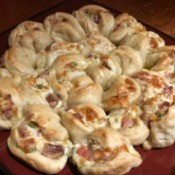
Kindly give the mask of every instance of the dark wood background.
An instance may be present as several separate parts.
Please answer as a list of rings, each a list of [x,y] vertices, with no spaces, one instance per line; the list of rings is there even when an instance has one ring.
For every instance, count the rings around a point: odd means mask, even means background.
[[[101,4],[103,4],[113,9],[128,13],[134,16],[139,20],[152,26],[171,36],[175,37],[175,0],[93,0]],[[52,7],[61,3],[66,0],[0,0],[0,33],[8,29],[13,27],[19,23],[36,15],[37,14],[42,12]],[[76,2],[76,0],[71,0],[72,2],[72,6],[74,6]]]

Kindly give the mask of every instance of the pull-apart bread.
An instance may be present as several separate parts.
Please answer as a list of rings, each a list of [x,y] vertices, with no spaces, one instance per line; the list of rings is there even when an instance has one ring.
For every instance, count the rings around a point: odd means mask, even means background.
[[[96,5],[87,5],[75,10],[71,13],[57,12],[46,17],[43,22],[25,21],[15,27],[9,35],[9,49],[5,51],[0,60],[0,130],[12,130],[8,139],[9,150],[16,156],[37,170],[47,174],[55,174],[61,171],[69,158],[82,175],[123,175],[141,164],[142,158],[133,147],[141,145],[145,150],[168,147],[173,144],[175,139],[175,46],[166,46],[164,40],[155,32],[147,31],[145,27],[132,16],[126,13],[115,16],[106,8]]]

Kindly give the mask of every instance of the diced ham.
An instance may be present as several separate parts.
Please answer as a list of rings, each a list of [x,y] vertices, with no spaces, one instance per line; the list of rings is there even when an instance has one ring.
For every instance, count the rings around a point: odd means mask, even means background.
[[[94,14],[93,17],[93,21],[98,24],[100,21],[100,16],[98,14]]]
[[[21,138],[25,138],[31,135],[30,134],[30,133],[26,125],[22,125],[22,126],[18,128],[18,133]]]
[[[82,146],[78,148],[77,153],[79,156],[85,158],[85,159],[90,161],[91,159],[92,161],[92,157],[90,149],[89,149],[86,147]]]
[[[44,155],[44,156],[52,159],[56,159],[63,155],[64,153],[64,149],[62,145],[55,145],[47,143],[46,145],[45,143],[43,150],[42,155]]]
[[[78,113],[74,113],[73,116],[81,122],[84,123],[83,120],[83,116],[82,115]]]
[[[171,50],[168,54],[170,58],[175,59],[175,51],[173,50]]]
[[[170,102],[165,101],[163,102],[162,103],[158,105],[158,108],[162,111],[166,111],[170,106],[171,105]]]
[[[72,107],[69,105],[65,108],[65,112],[68,112]]]
[[[133,118],[132,118],[129,116],[124,116],[122,119],[121,123],[121,127],[124,128],[128,128],[133,127],[135,123]]]
[[[163,93],[164,93],[166,98],[170,98],[173,93],[173,86],[164,85],[166,86],[163,88]]]
[[[42,72],[38,74],[37,78],[39,78],[49,74],[49,71],[47,70],[46,70],[42,71]]]
[[[30,138],[26,139],[22,139],[20,142],[21,148],[22,148],[24,152],[28,153],[33,151],[37,148],[35,146],[35,142],[34,138]]]
[[[33,30],[40,30],[40,28],[38,27],[34,27]]]
[[[110,70],[111,70],[111,67],[109,66],[107,61],[103,61],[102,64],[103,66]]]
[[[2,114],[3,114],[5,119],[11,119],[9,118],[13,117],[14,112],[18,111],[17,110],[16,106],[15,105],[12,101],[11,99],[11,95],[7,95],[4,99],[0,104],[0,110]]]
[[[165,78],[170,79],[174,78],[175,74],[174,72],[172,73],[167,73],[165,74]]]
[[[4,111],[4,118],[7,119],[11,119],[13,116],[13,111],[11,109],[9,110]]]
[[[46,98],[47,102],[49,103],[51,108],[55,108],[57,105],[60,99],[58,95],[54,94],[49,94]]]
[[[150,40],[150,44],[151,48],[155,49],[159,46],[155,38],[151,38]]]

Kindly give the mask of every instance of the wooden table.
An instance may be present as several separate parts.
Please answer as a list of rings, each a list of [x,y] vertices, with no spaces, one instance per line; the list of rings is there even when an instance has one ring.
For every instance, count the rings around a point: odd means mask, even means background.
[[[99,0],[94,0],[94,1],[109,7],[113,9],[128,13],[134,16],[139,20],[152,26],[171,36],[175,37],[175,0],[157,0],[159,1],[153,0]],[[52,7],[61,3],[66,0],[1,0],[0,3],[0,33],[8,29],[13,27],[19,23],[27,19],[29,19],[37,14],[42,12]],[[74,0],[69,0],[73,2],[72,4],[73,6],[76,1]]]

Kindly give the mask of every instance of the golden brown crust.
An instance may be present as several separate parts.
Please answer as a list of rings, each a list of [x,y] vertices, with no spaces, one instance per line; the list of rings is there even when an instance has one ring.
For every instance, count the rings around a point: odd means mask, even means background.
[[[110,84],[108,89],[104,92],[102,97],[103,107],[106,110],[104,111],[109,111],[117,109],[124,108],[133,104],[137,103],[138,100],[140,96],[140,87],[138,83],[133,79],[127,76],[123,75],[119,76],[118,76],[113,79],[112,80]]]
[[[12,47],[24,47],[29,49],[35,52],[38,52],[44,49],[53,42],[52,38],[49,35],[44,29],[43,24],[41,23],[30,21],[26,21],[21,23],[14,29],[13,29],[9,36],[9,45]]]
[[[146,30],[144,26],[140,23],[132,16],[130,16],[130,15],[126,13],[122,13],[122,14],[116,17],[115,19],[115,23],[111,32],[109,36],[109,38],[114,44],[119,45],[120,45],[120,44],[124,39],[133,34],[139,32],[144,31]]]
[[[140,117],[142,113],[141,109],[137,106],[130,106],[126,108],[113,111],[110,112],[109,117],[110,127],[114,128],[115,129],[122,134],[127,137],[130,141],[132,145],[139,145],[143,143],[147,138],[149,135],[149,130],[145,123],[140,119]]]
[[[157,34],[153,32],[149,31],[144,31],[142,32],[138,32],[127,37],[123,40],[121,44],[124,45],[126,45],[140,52],[141,56],[142,56],[143,64],[144,65],[146,61],[146,57],[153,51],[151,50],[157,49],[157,48],[165,45],[165,41]]]
[[[31,73],[35,70],[35,67],[36,55],[33,51],[26,48],[21,47],[19,48],[12,48],[6,51],[2,59],[4,60],[4,64],[7,69],[11,72],[17,75],[23,76],[23,75]]]
[[[173,105],[168,109],[167,113],[158,118],[154,120],[150,123],[150,134],[148,138],[143,144],[143,148],[146,150],[148,150],[154,148],[163,148],[169,146],[173,144],[175,140],[175,135],[174,131],[175,125],[175,116],[174,118],[175,112],[175,105]]]
[[[101,33],[105,36],[107,37],[113,27],[114,23],[114,18],[112,14],[106,9],[100,6],[96,5],[87,5],[82,7],[78,10],[73,12],[73,14],[79,22],[87,34],[92,32],[97,31]]]
[[[61,41],[63,40],[71,42],[77,42],[82,40],[85,36],[85,35],[84,31],[74,16],[71,15],[67,13],[62,12],[58,12],[56,13],[51,15],[45,18],[44,23],[44,25],[46,29],[51,36],[55,41]]]
[[[103,91],[102,87],[98,84],[97,83],[93,83],[91,84],[90,84],[76,88],[72,89],[69,93],[69,96],[67,102],[68,105],[75,105],[89,103],[99,106],[101,106],[102,96]],[[96,94],[95,96],[93,95]]]
[[[18,86],[18,84],[8,77],[3,77],[5,78],[0,78],[0,85],[1,83],[0,90],[0,130],[9,129],[13,126],[14,123],[22,117],[22,108],[24,104],[23,101],[24,101],[24,97],[22,93],[22,89]]]
[[[105,113],[103,110],[103,109],[89,103],[90,104],[82,104],[73,106],[68,109],[66,107],[65,111],[62,112],[61,119],[62,122],[69,132],[74,143],[77,143],[83,140],[89,133],[95,129],[99,128],[104,127],[107,125],[107,118]]]
[[[73,155],[73,163],[76,164],[80,172],[85,175],[101,175],[105,174],[110,175],[122,175],[126,173],[132,168],[140,165],[141,161],[140,155],[138,154],[130,144],[127,139],[120,134],[116,131],[112,129],[108,128],[102,129],[104,128],[95,130],[87,136],[88,137],[84,140],[85,141],[75,145],[75,149]]]
[[[40,105],[30,105],[25,108],[24,113],[24,117],[19,120],[13,127],[9,138],[8,139],[8,146],[10,150],[13,154],[26,162],[26,163],[40,171],[49,174],[53,174],[57,173],[63,169],[66,163],[71,146],[71,142],[68,139],[68,133],[66,129],[60,124],[60,119],[58,115],[51,110],[48,106]]]

